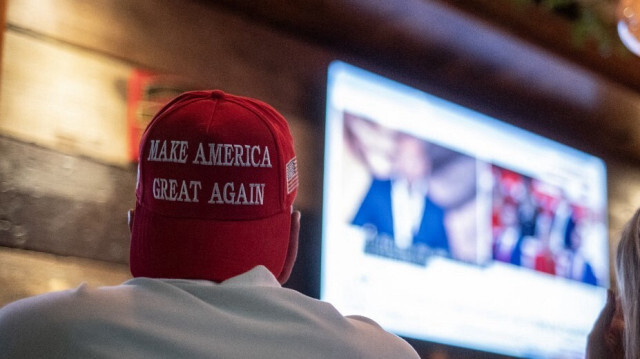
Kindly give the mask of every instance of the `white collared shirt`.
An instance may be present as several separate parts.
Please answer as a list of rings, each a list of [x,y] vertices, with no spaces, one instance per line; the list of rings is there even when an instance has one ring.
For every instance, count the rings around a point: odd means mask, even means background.
[[[273,358],[419,358],[412,347],[402,339],[383,330],[372,320],[362,317],[345,317],[329,304],[306,296],[293,290],[281,287],[274,276],[262,265],[221,283],[197,280],[135,278],[117,286],[91,289],[84,285],[72,290],[51,293],[17,301],[0,309],[0,353],[12,358]]]
[[[415,235],[419,231],[423,215],[425,203],[426,190],[425,186],[410,186],[406,180],[399,179],[392,181],[391,197],[392,201],[392,208],[394,239],[396,246],[402,249],[409,248],[413,243],[413,239]]]

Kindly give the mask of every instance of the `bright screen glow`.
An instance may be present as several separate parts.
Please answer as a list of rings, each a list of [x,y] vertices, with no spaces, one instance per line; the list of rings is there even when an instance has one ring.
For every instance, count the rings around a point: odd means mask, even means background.
[[[344,314],[359,314],[371,317],[385,328],[402,336],[515,356],[538,358],[583,358],[588,332],[605,301],[609,275],[606,211],[606,168],[600,159],[417,90],[341,62],[333,62],[328,71],[321,291],[321,298],[334,304]]]

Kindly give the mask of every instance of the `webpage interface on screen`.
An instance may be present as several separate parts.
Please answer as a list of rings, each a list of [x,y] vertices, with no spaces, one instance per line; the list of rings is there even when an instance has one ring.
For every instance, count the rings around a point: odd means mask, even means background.
[[[387,329],[403,336],[510,355],[545,358],[583,358],[587,334],[605,301],[609,275],[606,211],[606,168],[600,159],[403,85],[338,61],[329,68],[327,104],[321,295],[345,314],[367,315]]]

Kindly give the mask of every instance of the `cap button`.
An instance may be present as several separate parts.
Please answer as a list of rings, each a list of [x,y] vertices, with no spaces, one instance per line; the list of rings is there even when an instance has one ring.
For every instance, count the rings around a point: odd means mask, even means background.
[[[213,90],[211,93],[211,97],[214,98],[221,98],[225,96],[225,93],[223,91],[219,90]]]

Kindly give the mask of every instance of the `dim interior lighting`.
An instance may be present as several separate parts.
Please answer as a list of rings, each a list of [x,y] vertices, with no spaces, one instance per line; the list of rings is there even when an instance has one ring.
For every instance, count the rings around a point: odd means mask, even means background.
[[[640,56],[640,0],[620,0],[617,12],[618,22],[617,29],[621,40],[626,47],[637,56]]]

